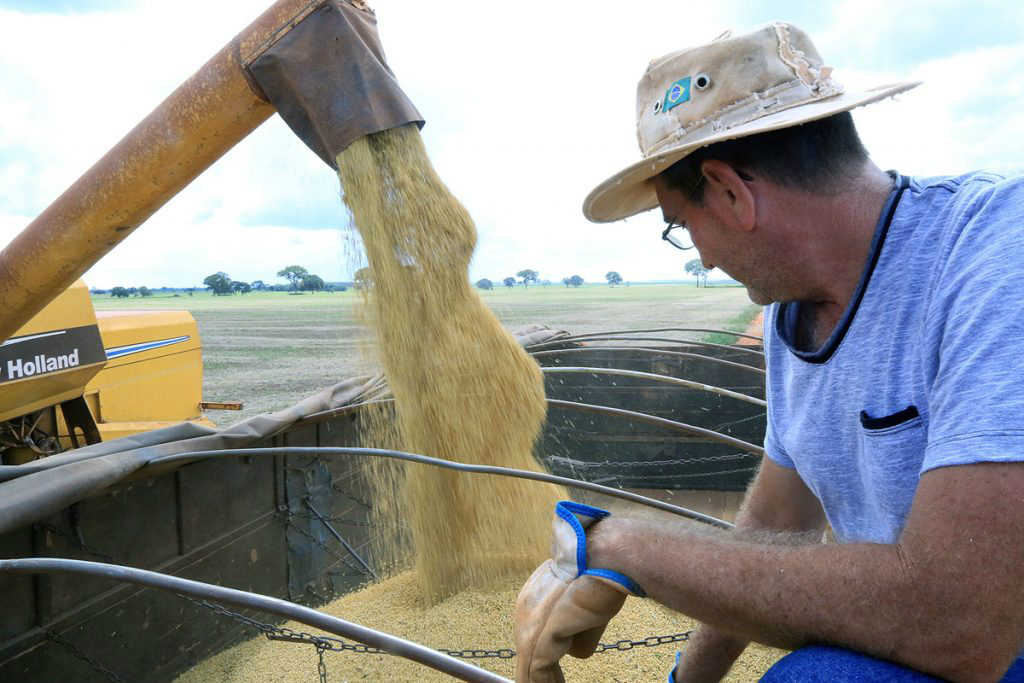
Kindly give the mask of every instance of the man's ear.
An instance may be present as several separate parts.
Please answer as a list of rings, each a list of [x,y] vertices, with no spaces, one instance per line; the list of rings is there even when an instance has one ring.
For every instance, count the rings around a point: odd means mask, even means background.
[[[749,187],[732,166],[719,160],[709,159],[702,162],[701,169],[707,184],[704,195],[705,203],[720,221],[747,232],[752,231],[755,225],[756,213],[755,198]]]

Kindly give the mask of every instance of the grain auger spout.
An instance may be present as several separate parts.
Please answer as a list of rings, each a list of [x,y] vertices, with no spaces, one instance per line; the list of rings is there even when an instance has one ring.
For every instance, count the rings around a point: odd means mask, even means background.
[[[0,342],[8,338],[180,191],[276,111],[310,148],[334,168],[334,157],[356,138],[422,119],[387,66],[377,33],[375,16],[362,0],[278,0],[191,76],[20,233],[0,254]]]

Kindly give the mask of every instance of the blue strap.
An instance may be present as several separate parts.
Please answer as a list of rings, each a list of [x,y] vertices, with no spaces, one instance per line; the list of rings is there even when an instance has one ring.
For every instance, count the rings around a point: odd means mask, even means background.
[[[675,674],[679,666],[681,658],[681,651],[677,651],[675,658],[675,662],[673,667],[670,671],[668,675],[667,683],[675,683]]]
[[[602,509],[572,501],[560,501],[556,506],[555,512],[557,516],[565,521],[574,531],[577,543],[576,548],[576,554],[577,576],[590,575],[599,577],[616,582],[632,593],[645,598],[646,594],[637,583],[623,574],[611,570],[601,569],[589,569],[586,560],[586,532],[578,518],[582,516],[599,520],[609,517],[611,513]]]
[[[582,574],[596,576],[618,583],[634,594],[640,597],[646,597],[645,593],[640,586],[630,578],[623,574],[611,570],[601,569],[587,569]]]

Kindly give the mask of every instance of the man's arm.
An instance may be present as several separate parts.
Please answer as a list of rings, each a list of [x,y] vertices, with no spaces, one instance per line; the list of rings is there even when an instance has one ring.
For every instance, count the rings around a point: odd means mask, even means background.
[[[736,537],[746,540],[764,540],[764,532],[792,532],[799,536],[792,541],[807,539],[815,533],[819,542],[825,527],[825,518],[819,502],[795,471],[781,466],[766,457],[761,469],[749,488],[736,522]],[[679,683],[714,683],[722,679],[749,642],[748,638],[727,633],[703,623],[688,643],[675,680]]]
[[[590,564],[619,571],[635,579],[655,600],[721,630],[780,647],[795,648],[810,642],[826,642],[861,651],[957,682],[997,682],[1024,644],[1024,582],[1018,579],[1024,561],[1024,463],[983,463],[934,469],[923,475],[903,533],[897,544],[828,544],[808,546],[779,546],[695,533],[690,530],[612,516],[596,526],[590,540]]]

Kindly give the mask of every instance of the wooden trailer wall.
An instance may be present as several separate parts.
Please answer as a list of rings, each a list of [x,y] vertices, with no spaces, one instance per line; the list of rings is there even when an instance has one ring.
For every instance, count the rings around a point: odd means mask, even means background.
[[[60,514],[0,537],[0,557],[60,557],[120,563],[316,605],[358,587],[368,580],[367,573],[310,511],[310,503],[372,568],[378,569],[370,548],[371,534],[389,532],[372,527],[364,459],[276,456],[198,462],[158,476],[127,481],[63,510]],[[69,575],[5,576],[0,591],[5,616],[0,621],[0,682],[112,681],[103,669],[124,681],[168,681],[193,664],[257,631],[182,598],[126,585]],[[757,465],[757,458],[725,446],[612,417],[553,408],[536,456],[556,473],[626,488],[683,490],[698,498],[713,489],[738,498]],[[550,374],[545,378],[549,398],[625,408],[716,429],[761,446],[764,431],[763,408],[706,392],[607,376]],[[679,376],[763,397],[763,378],[747,370],[691,359],[646,353],[596,351],[543,357],[542,364],[624,368]],[[358,446],[358,414],[302,421],[283,434],[255,446]],[[740,353],[717,350],[716,354],[739,362],[752,362]]]

